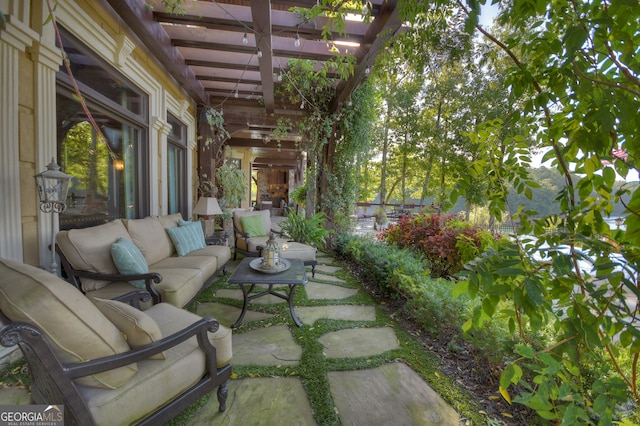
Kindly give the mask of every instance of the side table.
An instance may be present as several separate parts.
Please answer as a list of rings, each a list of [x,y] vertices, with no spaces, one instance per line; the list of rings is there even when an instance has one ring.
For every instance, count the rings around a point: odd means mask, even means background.
[[[249,263],[257,258],[253,257],[245,257],[238,265],[233,272],[228,281],[229,284],[235,284],[239,286],[243,293],[243,304],[241,313],[238,319],[231,327],[235,328],[239,327],[242,323],[247,310],[247,306],[249,302],[257,298],[270,294],[288,301],[290,313],[295,324],[299,327],[303,325],[296,315],[293,302],[296,285],[305,285],[307,281],[306,269],[302,260],[298,259],[286,259],[292,264],[288,270],[273,274],[256,271],[250,267]],[[278,292],[273,289],[273,285],[288,285],[289,289],[287,293]],[[258,293],[250,295],[256,285],[268,285],[268,289]]]
[[[227,232],[223,230],[216,230],[210,235],[205,237],[205,243],[208,245],[228,245],[228,240],[229,236]]]

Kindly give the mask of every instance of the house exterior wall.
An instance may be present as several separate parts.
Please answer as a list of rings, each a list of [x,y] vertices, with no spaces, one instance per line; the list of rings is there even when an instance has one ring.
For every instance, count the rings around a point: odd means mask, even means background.
[[[48,269],[50,258],[49,246],[53,232],[57,230],[57,217],[40,212],[33,175],[46,170],[46,166],[56,155],[56,74],[62,62],[62,56],[56,45],[54,26],[48,19],[47,0],[0,0],[0,9],[7,23],[0,32],[0,257],[21,261]],[[132,82],[149,96],[149,196],[150,214],[165,214],[168,208],[167,161],[167,138],[171,128],[166,119],[168,111],[187,126],[187,155],[189,215],[194,204],[196,141],[196,110],[194,102],[147,51],[143,46],[137,45],[135,39],[105,2],[92,0],[57,0],[50,5],[57,4],[54,12],[57,22]]]

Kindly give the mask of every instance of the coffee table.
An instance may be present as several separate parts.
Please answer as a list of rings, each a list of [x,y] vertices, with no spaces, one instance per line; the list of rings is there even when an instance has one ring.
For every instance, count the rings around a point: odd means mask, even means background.
[[[239,327],[242,323],[247,310],[247,306],[249,302],[257,298],[270,294],[288,301],[290,313],[295,324],[299,327],[303,325],[296,315],[293,302],[296,285],[305,285],[307,282],[307,278],[305,266],[302,260],[298,259],[285,259],[292,264],[286,271],[275,273],[267,273],[254,270],[249,264],[257,259],[254,257],[245,257],[237,266],[228,280],[229,284],[239,285],[243,293],[243,302],[242,311],[238,319],[231,327],[235,328]],[[285,293],[279,292],[273,289],[274,285],[288,285],[289,290]],[[250,294],[254,289],[256,285],[268,285],[268,289],[258,293]]]

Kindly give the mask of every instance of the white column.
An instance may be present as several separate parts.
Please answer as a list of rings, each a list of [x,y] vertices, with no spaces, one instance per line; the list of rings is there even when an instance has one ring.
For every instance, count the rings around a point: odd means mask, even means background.
[[[0,257],[18,261],[23,261],[23,241],[22,237],[21,204],[19,157],[19,122],[18,118],[19,104],[19,54],[25,50],[38,35],[27,26],[9,14],[7,18],[6,26],[0,33],[0,196],[2,200],[0,204]]]
[[[167,137],[171,130],[171,125],[165,120],[157,116],[152,118],[152,128],[154,131],[150,146],[150,154],[151,165],[157,165],[158,170],[152,171],[150,175],[151,207],[151,215],[158,215],[166,214],[168,211],[168,191],[167,158]],[[160,209],[160,202],[162,206]]]

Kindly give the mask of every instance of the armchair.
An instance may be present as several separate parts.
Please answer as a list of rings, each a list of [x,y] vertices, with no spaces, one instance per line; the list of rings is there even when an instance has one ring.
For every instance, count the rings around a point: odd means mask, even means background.
[[[231,374],[231,331],[211,318],[203,318],[167,303],[159,303],[142,312],[133,307],[138,299],[150,299],[149,294],[142,289],[132,295],[120,297],[120,301],[97,299],[92,302],[78,290],[48,272],[16,262],[0,259],[0,343],[4,346],[18,345],[29,365],[32,378],[31,402],[38,404],[64,404],[66,424],[91,425],[162,424],[217,387],[219,410],[226,409],[227,383]]]
[[[249,211],[242,211],[238,210],[233,212],[233,219],[235,239],[234,261],[238,252],[248,257],[259,257],[263,247],[265,247],[270,233],[280,236],[275,240],[281,249],[281,256],[285,258],[290,258],[301,259],[306,266],[311,266],[312,276],[315,276],[315,268],[317,264],[316,256],[317,248],[297,242],[286,240],[283,232],[273,229],[269,210]]]
[[[265,246],[271,232],[282,237],[282,233],[272,229],[270,210],[237,210],[233,212],[233,220],[235,240],[235,244],[234,261],[238,252],[248,257],[260,257],[260,248]],[[280,246],[287,241],[279,237],[277,240]]]

